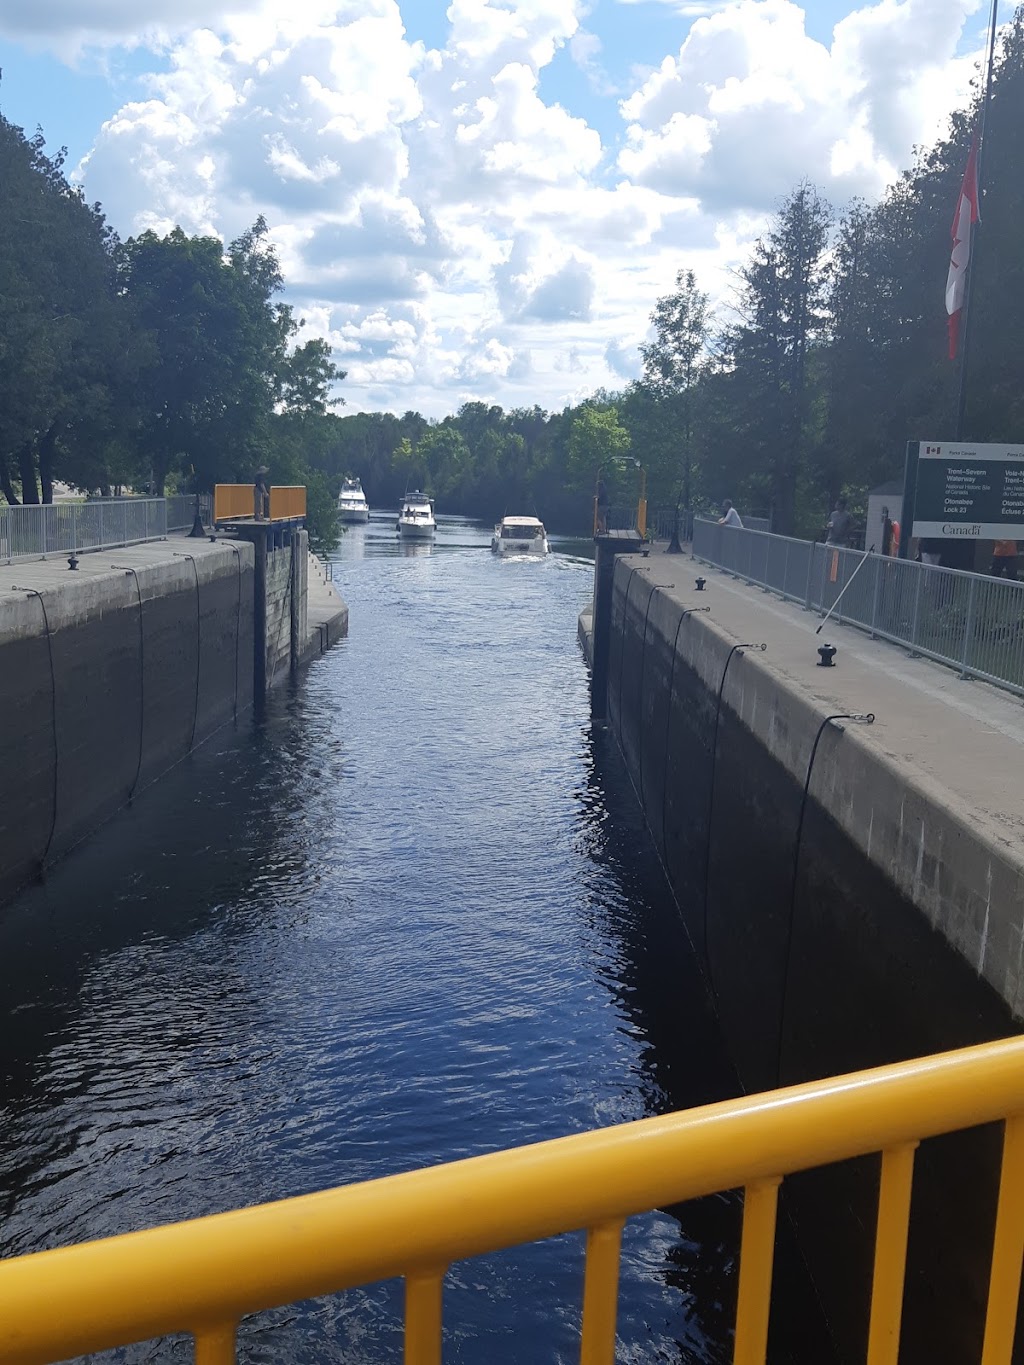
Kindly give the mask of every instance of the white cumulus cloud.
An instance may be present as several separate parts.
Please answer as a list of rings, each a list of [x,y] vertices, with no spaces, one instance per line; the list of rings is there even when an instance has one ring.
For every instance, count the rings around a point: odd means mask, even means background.
[[[605,69],[629,70],[602,29],[604,11],[586,0],[450,0],[428,43],[419,39],[414,0],[146,0],[7,0],[0,8],[0,35],[65,56],[120,48],[152,67],[133,94],[99,129],[78,174],[121,234],[180,226],[229,240],[265,214],[305,336],[324,337],[349,375],[342,388],[349,407],[417,407],[433,417],[452,410],[464,396],[553,407],[639,373],[638,343],[655,302],[685,265],[717,297],[782,195],[807,176],[838,201],[855,192],[875,194],[965,95],[974,57],[960,52],[966,23],[980,0],[878,0],[850,6],[827,43],[811,37],[796,0],[671,0],[684,39],[614,94]],[[39,115],[56,144],[61,131]]]
[[[803,176],[843,199],[854,193],[876,194],[910,156],[914,143],[934,136],[953,106],[966,97],[969,64],[955,59],[965,20],[977,7],[978,0],[884,0],[852,12],[835,27],[831,48],[807,35],[804,9],[790,0],[736,0],[695,21],[678,53],[667,58],[620,106],[628,136],[618,159],[621,170],[636,182],[669,193],[697,194],[707,212],[769,207]],[[936,89],[934,73],[944,73],[944,88]]]

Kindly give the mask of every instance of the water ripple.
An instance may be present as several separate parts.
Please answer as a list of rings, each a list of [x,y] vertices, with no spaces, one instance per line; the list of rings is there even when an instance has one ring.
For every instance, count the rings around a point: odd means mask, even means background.
[[[4,1255],[58,1245],[591,1128],[728,1093],[733,1087],[675,916],[616,760],[589,731],[586,675],[575,645],[576,614],[591,596],[590,563],[561,553],[541,563],[500,563],[481,550],[487,536],[464,522],[444,528],[431,552],[406,558],[384,519],[345,540],[335,577],[351,608],[351,637],[274,698],[262,723],[218,737],[20,900],[0,922],[0,972],[9,1016],[0,1049],[0,1186]],[[719,1361],[727,1348],[722,1306],[736,1228],[735,1200],[698,1214],[656,1212],[630,1223],[624,1241],[619,1360]],[[456,1266],[447,1278],[447,1361],[570,1361],[578,1347],[582,1240],[576,1235]],[[304,1362],[400,1359],[401,1290],[393,1283],[261,1315],[241,1328],[242,1359]],[[132,1362],[187,1359],[183,1342],[161,1342],[114,1354]]]

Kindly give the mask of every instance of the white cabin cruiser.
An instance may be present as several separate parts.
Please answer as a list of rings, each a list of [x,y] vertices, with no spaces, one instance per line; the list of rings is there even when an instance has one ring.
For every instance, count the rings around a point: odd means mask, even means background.
[[[492,551],[500,555],[521,555],[542,556],[550,552],[543,522],[534,517],[521,517],[513,516],[504,518],[496,525],[491,544]]]
[[[339,520],[344,523],[367,523],[369,516],[369,506],[361,486],[361,482],[357,479],[346,479],[343,483],[338,500],[338,510]]]
[[[397,524],[397,530],[404,538],[419,539],[428,539],[433,537],[436,529],[432,499],[419,492],[405,494]]]

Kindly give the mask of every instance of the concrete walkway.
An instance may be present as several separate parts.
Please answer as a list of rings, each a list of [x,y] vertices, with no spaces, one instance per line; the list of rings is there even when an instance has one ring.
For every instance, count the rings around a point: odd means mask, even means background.
[[[858,729],[858,739],[896,761],[914,784],[928,789],[1024,869],[1024,703],[980,680],[963,680],[954,671],[848,626],[828,621],[820,635],[814,635],[821,617],[684,556],[653,552],[650,557],[622,556],[623,563],[682,603],[710,607],[710,619],[738,641],[765,642],[769,647],[758,663],[785,678],[830,711],[874,712],[875,724]],[[837,647],[833,669],[818,667],[817,647],[826,641]],[[694,589],[698,574],[708,581],[703,594]]]
[[[183,535],[173,535],[165,539],[132,546],[79,553],[77,570],[69,569],[67,554],[56,554],[44,559],[21,560],[8,564],[0,564],[0,597],[18,588],[46,592],[52,592],[132,568],[152,568],[175,561],[182,556],[193,555],[197,560],[209,555],[222,555],[229,542],[222,540],[212,543],[207,539],[190,539]]]
[[[77,570],[70,570],[67,555],[59,554],[44,559],[26,560],[0,565],[0,600],[26,589],[62,596],[68,589],[75,589],[75,601],[81,601],[81,592],[99,580],[118,577],[127,569],[154,569],[177,564],[186,556],[193,556],[197,562],[209,556],[220,557],[236,542],[221,536],[214,541],[173,534],[166,539],[133,546],[79,554]],[[324,564],[312,552],[309,556],[307,633],[298,661],[300,665],[319,655],[348,633],[348,608],[335,587],[327,578]]]

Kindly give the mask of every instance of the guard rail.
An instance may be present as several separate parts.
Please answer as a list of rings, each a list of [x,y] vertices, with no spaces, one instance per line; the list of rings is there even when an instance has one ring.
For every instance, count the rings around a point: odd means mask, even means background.
[[[587,1231],[581,1315],[580,1365],[612,1365],[615,1355],[619,1258],[623,1224],[632,1215],[733,1188],[745,1189],[733,1365],[765,1365],[779,1186],[789,1173],[880,1151],[881,1168],[868,1334],[868,1365],[897,1365],[915,1149],[920,1140],[989,1122],[1004,1121],[1002,1172],[995,1220],[982,1365],[1011,1365],[1024,1246],[1024,1038],[1015,1038],[659,1117],[189,1222],[0,1262],[0,1359],[7,1365],[38,1365],[181,1332],[193,1334],[197,1365],[227,1365],[235,1360],[236,1327],[242,1315],[398,1276],[405,1278],[406,1365],[439,1365],[442,1354],[442,1303],[445,1269],[455,1261],[585,1227]]]
[[[1024,583],[823,544],[696,519],[692,545],[693,556],[821,614],[832,610],[833,618],[959,670],[962,677],[980,678],[1018,695],[1024,695]]]
[[[0,560],[8,562],[19,559],[44,558],[52,554],[67,554],[129,545],[164,538],[169,530],[167,500],[163,498],[123,498],[33,505],[0,506]]]

